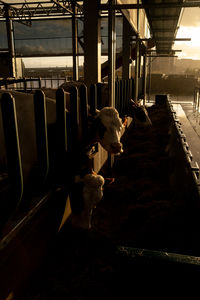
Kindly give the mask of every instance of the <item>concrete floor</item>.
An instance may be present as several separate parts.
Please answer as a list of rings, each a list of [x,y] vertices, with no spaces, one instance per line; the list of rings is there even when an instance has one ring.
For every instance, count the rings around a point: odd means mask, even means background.
[[[193,156],[193,162],[197,162],[197,163],[200,168],[200,113],[194,111],[193,104],[193,96],[170,95],[170,99],[173,105],[173,107],[176,112],[177,118],[180,120],[182,129],[184,134],[186,135],[186,139]],[[147,106],[152,104],[155,100],[155,95],[152,95],[150,101],[151,102],[147,101]]]
[[[182,97],[178,96],[180,97],[172,97],[171,101],[172,101],[174,109],[176,112],[177,117],[180,121],[183,132],[186,136],[187,143],[188,143],[193,156],[193,161],[196,161],[200,167],[200,114],[194,111],[193,106],[193,97]]]

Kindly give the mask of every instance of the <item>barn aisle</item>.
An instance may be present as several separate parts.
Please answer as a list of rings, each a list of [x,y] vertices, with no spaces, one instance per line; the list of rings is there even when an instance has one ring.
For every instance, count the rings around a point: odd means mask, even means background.
[[[188,214],[187,207],[187,203],[180,202],[177,195],[172,192],[170,188],[171,172],[173,167],[167,151],[170,137],[169,129],[170,121],[169,117],[164,108],[151,105],[148,110],[153,126],[145,128],[141,127],[131,126],[122,140],[124,145],[124,153],[116,158],[113,170],[113,176],[116,180],[113,184],[105,189],[104,194],[104,198],[95,211],[93,225],[95,229],[118,244],[176,252],[181,253],[191,253],[191,237],[188,233],[189,225],[185,220],[193,218]]]
[[[116,158],[111,175],[115,178],[114,183],[105,187],[103,200],[99,204],[93,214],[92,229],[88,231],[72,228],[68,221],[52,243],[41,268],[33,275],[22,300],[40,300],[75,299],[79,300],[98,299],[130,299],[130,292],[134,299],[139,293],[140,297],[152,295],[156,296],[160,295],[158,287],[165,289],[166,293],[180,294],[186,291],[180,288],[186,283],[193,273],[185,266],[146,259],[138,261],[138,256],[130,259],[126,254],[120,252],[118,246],[125,246],[138,248],[138,253],[142,253],[141,248],[185,254],[197,255],[200,253],[198,243],[196,238],[199,233],[199,229],[194,230],[193,212],[189,214],[187,204],[176,200],[176,195],[172,194],[169,183],[171,163],[166,150],[169,142],[169,117],[164,108],[152,105],[148,109],[153,126],[148,128],[131,125],[123,137],[124,153]],[[195,280],[191,286],[195,289]]]

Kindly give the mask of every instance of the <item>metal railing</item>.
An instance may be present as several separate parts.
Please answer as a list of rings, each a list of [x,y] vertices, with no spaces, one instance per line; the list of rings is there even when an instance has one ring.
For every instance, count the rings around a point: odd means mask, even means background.
[[[200,88],[198,87],[196,87],[194,91],[193,107],[193,112],[197,114],[198,115],[199,115],[200,109]]]
[[[67,81],[67,78],[65,77],[57,77],[35,78],[27,78],[23,77],[25,78],[17,78],[19,79],[13,78],[9,78],[3,79],[5,78],[0,79],[0,89],[7,89],[21,91],[26,92],[30,92],[30,91],[39,89],[43,87],[47,88],[51,88],[56,89],[63,83]]]

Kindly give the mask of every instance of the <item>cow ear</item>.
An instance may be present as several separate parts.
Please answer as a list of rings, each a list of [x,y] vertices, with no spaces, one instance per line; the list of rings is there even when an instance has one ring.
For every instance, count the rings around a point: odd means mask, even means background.
[[[128,118],[127,117],[123,117],[122,120],[122,126],[125,127],[126,127],[128,122]]]
[[[131,99],[131,107],[134,108],[138,108],[138,104],[136,102]]]
[[[100,112],[100,110],[96,109],[95,112],[95,114],[97,117]]]

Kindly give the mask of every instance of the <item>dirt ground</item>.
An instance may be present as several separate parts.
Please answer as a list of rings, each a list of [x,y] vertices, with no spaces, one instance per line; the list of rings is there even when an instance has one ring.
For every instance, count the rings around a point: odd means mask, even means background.
[[[158,250],[180,253],[193,254],[194,249],[191,243],[191,235],[187,220],[188,216],[186,207],[176,202],[171,193],[169,182],[171,163],[166,148],[169,142],[169,128],[170,120],[165,108],[152,106],[147,109],[153,125],[148,128],[131,125],[122,139],[124,147],[124,153],[116,158],[111,175],[115,178],[114,183],[105,187],[103,198],[93,213],[92,228],[89,232],[72,228],[69,224],[65,225],[52,244],[41,268],[34,274],[22,300],[67,300],[75,299],[79,300],[94,299],[144,299],[141,297],[150,295],[159,296],[158,285],[164,289],[164,293],[171,292],[175,286],[180,293],[177,277],[182,280],[181,287],[183,292],[184,279],[188,279],[183,270],[161,264],[141,263],[133,259],[129,259],[118,251],[118,246],[125,246]],[[170,272],[170,281],[167,274]],[[139,293],[140,297],[135,296]]]

